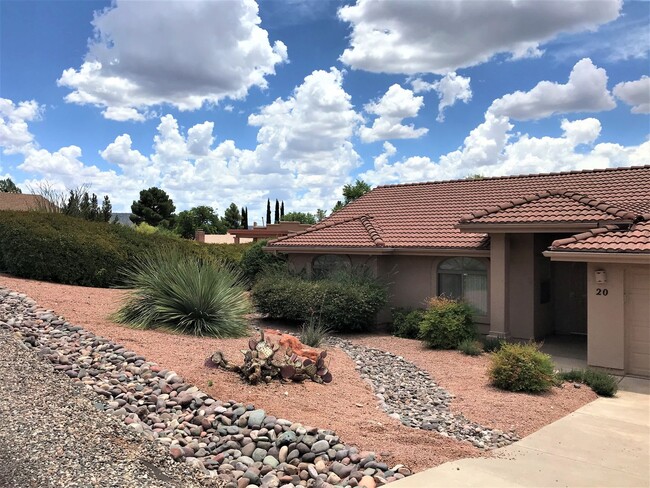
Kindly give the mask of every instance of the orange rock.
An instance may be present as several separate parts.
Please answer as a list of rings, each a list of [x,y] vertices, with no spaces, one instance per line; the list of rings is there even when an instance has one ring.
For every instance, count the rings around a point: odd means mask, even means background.
[[[365,475],[367,476],[363,476],[359,483],[359,488],[363,487],[364,488],[374,488],[376,487],[376,483],[373,477],[369,476]]]
[[[277,330],[265,329],[264,334],[265,341],[271,344],[277,344],[285,350],[290,348],[296,355],[316,361],[320,353],[318,350],[311,348],[301,343],[298,338],[289,334],[284,334]]]

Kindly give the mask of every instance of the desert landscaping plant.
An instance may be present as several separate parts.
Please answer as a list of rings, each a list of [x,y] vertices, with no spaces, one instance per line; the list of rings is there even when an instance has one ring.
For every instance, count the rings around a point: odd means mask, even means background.
[[[510,391],[537,393],[547,391],[555,384],[554,365],[550,356],[540,351],[537,343],[506,343],[490,357],[492,361],[489,373],[493,386]]]
[[[601,396],[610,397],[614,396],[618,390],[617,379],[608,373],[591,369],[575,369],[569,371],[557,373],[560,380],[586,384],[597,394]]]
[[[430,298],[427,309],[420,325],[420,337],[428,347],[439,349],[455,349],[462,341],[475,339],[477,335],[477,330],[472,318],[472,310],[470,306],[462,302],[442,296]]]
[[[505,342],[505,340],[492,337],[485,337],[481,339],[482,345],[483,350],[488,353],[498,351],[502,346]]]
[[[272,272],[270,268],[286,265],[286,255],[282,254],[273,254],[262,251],[267,244],[268,240],[260,240],[260,241],[250,244],[242,256],[240,264],[245,276],[252,285],[255,281],[257,276],[264,272]]]
[[[466,355],[473,356],[479,356],[484,352],[482,344],[480,341],[472,339],[465,339],[459,343],[457,348],[461,352]]]
[[[304,344],[311,347],[319,347],[326,338],[330,331],[328,327],[323,324],[320,319],[313,315],[301,326],[300,341]]]
[[[420,325],[423,319],[425,311],[422,309],[411,310],[403,308],[396,308],[392,310],[392,334],[397,337],[404,338],[415,339],[419,338],[420,332]]]
[[[116,321],[137,328],[150,329],[161,328],[192,335],[222,337],[240,337],[246,335],[248,325],[246,315],[251,309],[243,286],[241,273],[222,261],[213,258],[192,256],[176,248],[162,248],[146,253],[137,259],[133,265],[123,270],[125,288],[129,289],[127,298],[114,317]]]

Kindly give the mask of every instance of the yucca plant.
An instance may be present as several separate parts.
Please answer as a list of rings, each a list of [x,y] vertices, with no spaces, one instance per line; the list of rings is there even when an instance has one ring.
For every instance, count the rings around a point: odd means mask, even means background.
[[[319,316],[318,320],[312,315],[307,322],[304,323],[301,328],[300,338],[300,342],[311,347],[319,347],[323,341],[330,333],[330,328],[325,325],[323,325]]]
[[[133,327],[145,329],[162,328],[177,332],[203,336],[228,337],[241,337],[247,334],[247,320],[245,316],[250,310],[249,302],[244,288],[242,275],[231,266],[215,258],[190,255],[176,248],[162,248],[146,253],[131,266],[122,270],[123,287],[130,290],[124,304],[114,315],[114,320]]]

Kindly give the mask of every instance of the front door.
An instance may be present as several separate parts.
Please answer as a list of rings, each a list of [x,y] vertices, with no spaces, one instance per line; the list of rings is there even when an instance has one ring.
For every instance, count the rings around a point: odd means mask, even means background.
[[[555,334],[587,334],[587,264],[578,262],[553,262],[551,268],[552,295],[553,299]]]

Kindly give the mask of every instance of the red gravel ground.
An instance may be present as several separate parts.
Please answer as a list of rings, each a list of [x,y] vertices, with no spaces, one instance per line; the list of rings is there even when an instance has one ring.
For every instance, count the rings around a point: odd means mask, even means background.
[[[42,307],[53,310],[73,323],[121,344],[169,369],[173,370],[217,399],[252,403],[272,415],[309,425],[336,431],[345,443],[376,452],[389,464],[403,463],[416,472],[455,459],[487,455],[472,446],[434,434],[406,427],[377,408],[375,399],[368,385],[359,378],[351,359],[339,349],[330,350],[330,367],[335,380],[327,386],[308,382],[301,384],[272,384],[252,387],[246,384],[234,373],[203,367],[203,360],[218,349],[223,351],[228,359],[239,361],[240,350],[247,347],[247,339],[229,339],[225,340],[174,335],[163,332],[134,330],[112,323],[108,317],[118,306],[123,293],[119,290],[89,288],[48,283],[0,275],[0,285],[30,296]],[[415,341],[383,336],[355,337],[358,342],[401,355],[431,373],[432,377],[457,397],[452,406],[453,411],[462,412],[471,420],[504,430],[514,429],[521,435],[526,435],[574,410],[596,397],[589,389],[556,389],[545,395],[530,395],[501,392],[489,386],[485,375],[487,357],[471,358],[456,352],[425,350]]]

